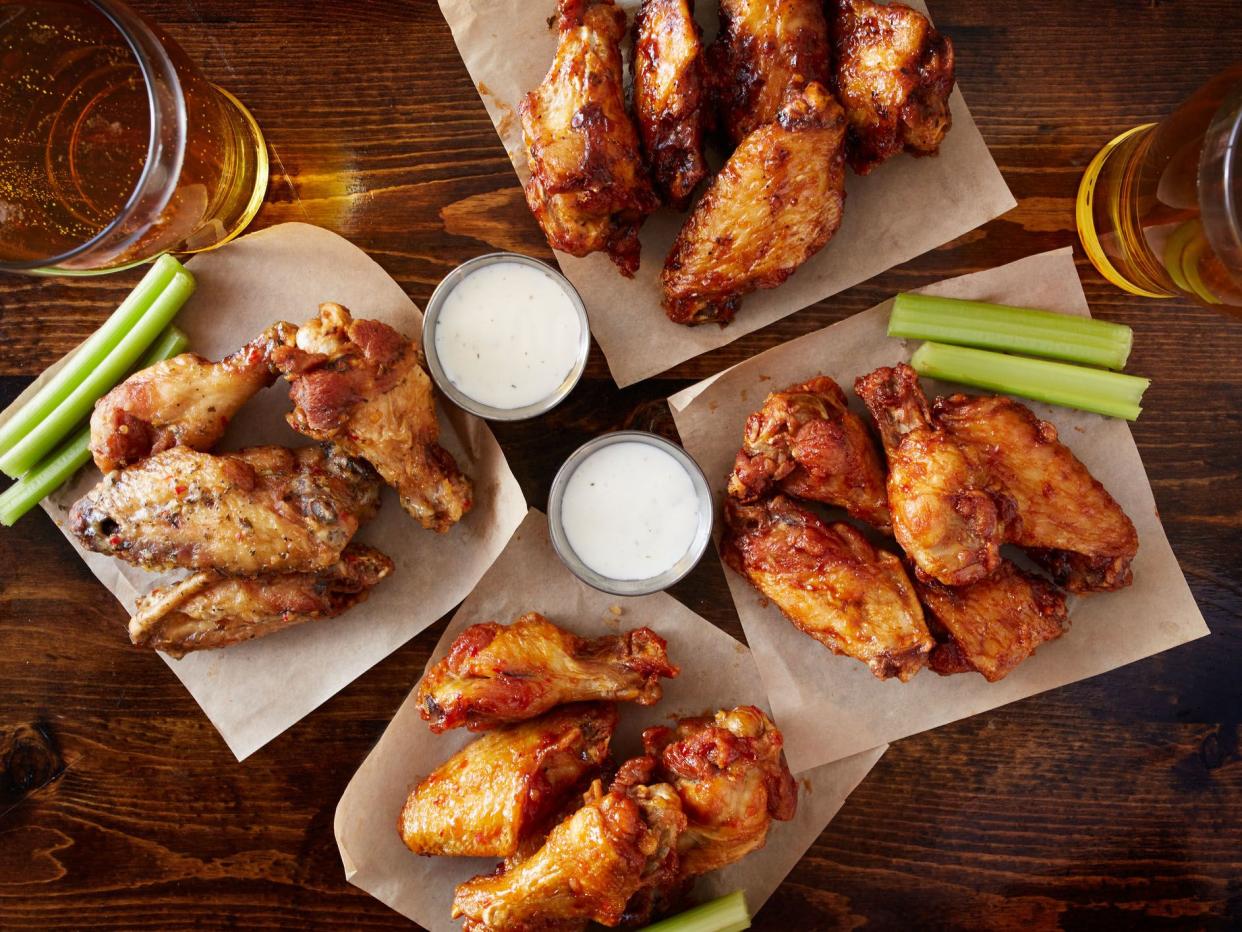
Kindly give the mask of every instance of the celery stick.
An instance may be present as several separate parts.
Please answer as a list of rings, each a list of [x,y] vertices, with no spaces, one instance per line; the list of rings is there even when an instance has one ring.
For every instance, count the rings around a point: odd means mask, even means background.
[[[167,285],[154,299],[137,323],[115,345],[100,364],[91,369],[73,390],[48,414],[10,449],[0,457],[0,470],[14,479],[32,468],[88,414],[95,402],[114,386],[167,326],[194,290],[195,282],[189,271],[179,268]]]
[[[738,932],[750,928],[751,920],[742,890],[735,892],[646,927],[642,932]]]
[[[1096,413],[1135,420],[1141,411],[1140,401],[1151,380],[1120,373],[975,349],[929,342],[923,344],[914,354],[911,364],[919,374]]]
[[[10,419],[0,426],[0,455],[8,451],[46,417],[79,385],[89,372],[99,365],[125,334],[129,332],[150,306],[155,297],[164,290],[181,264],[169,256],[161,256],[106,322],[88,338],[67,363],[28,401]]]
[[[1090,318],[1031,309],[903,292],[895,299],[888,330],[888,336],[932,341],[1026,354],[1118,369],[1124,368],[1132,346],[1132,332],[1129,326]]]

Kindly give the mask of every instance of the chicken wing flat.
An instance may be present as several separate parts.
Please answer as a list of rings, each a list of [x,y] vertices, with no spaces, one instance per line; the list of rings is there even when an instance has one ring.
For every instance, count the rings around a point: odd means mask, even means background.
[[[707,173],[702,141],[709,107],[705,90],[700,30],[693,17],[694,0],[643,0],[634,24],[634,108],[643,145],[657,189],[670,205],[681,211],[687,209],[694,189]]]
[[[465,746],[419,783],[410,794],[400,814],[398,829],[405,844],[416,854],[479,857],[510,857],[575,793],[580,793],[608,759],[610,739],[618,721],[615,706],[605,703],[567,705],[537,719],[497,729]]]
[[[336,451],[311,447],[293,450],[269,446],[216,455],[174,446],[134,467],[109,474],[71,508],[67,526],[85,548],[154,570],[181,568],[241,575],[314,572],[334,565],[357,530],[378,509],[380,484],[371,468]]]
[[[951,40],[937,32],[923,14],[900,3],[879,4],[868,0],[826,0],[832,41],[836,91],[848,117],[846,157],[854,171],[863,176],[887,159],[905,150],[919,156],[935,154],[952,123],[948,100],[954,84],[954,52]]]
[[[315,572],[275,574],[267,573],[252,577],[227,576],[215,571],[197,572],[170,586],[158,588],[140,598],[129,624],[130,640],[137,646],[154,649],[179,658],[192,651],[219,648],[260,637],[310,621],[335,617],[367,598],[369,591],[393,570],[393,562],[378,550],[353,542],[346,547],[337,563]]]
[[[287,420],[295,430],[313,439],[333,442],[348,454],[367,460],[398,493],[403,508],[426,527],[442,533],[462,518],[472,505],[472,484],[461,472],[452,455],[440,446],[432,383],[422,367],[419,348],[386,324],[373,320],[355,320],[341,304],[321,304],[318,316],[296,331],[296,340],[272,351],[273,362],[291,383],[290,396],[295,406]]]
[[[519,106],[530,175],[525,191],[527,202],[552,247],[578,257],[604,250],[624,275],[632,276],[640,264],[638,232],[644,218],[659,206],[642,158],[637,130],[625,106],[620,43],[626,32],[626,14],[609,0],[559,0],[559,43],[552,66],[538,89],[526,95]]]
[[[673,322],[692,325],[715,321],[723,326],[733,319],[744,294],[779,285],[829,241],[840,225],[844,198],[843,138],[845,120],[840,106],[821,84],[813,83],[800,91],[791,91],[775,121],[759,127],[742,141],[695,207],[668,254],[661,278],[664,308]]]
[[[820,376],[767,395],[762,407],[747,418],[742,447],[737,455],[727,492],[741,502],[752,502],[768,494],[774,486],[787,495],[845,508],[851,515],[885,531],[890,525],[883,467],[874,442],[862,419],[849,410],[843,390],[829,377]]]
[[[756,129],[775,120],[791,87],[799,88],[812,81],[826,86],[830,81],[829,38],[821,0],[720,0],[720,33],[706,54],[721,128],[732,143],[737,144]]]
[[[464,725],[471,730],[486,730],[502,723],[530,719],[561,703],[596,700],[633,701],[645,706],[655,703],[661,696],[660,677],[676,677],[679,669],[668,662],[665,640],[645,626],[623,634],[586,640],[560,628],[538,613],[530,612],[506,626],[491,622],[469,626],[452,644],[448,655],[426,672],[417,690],[420,713],[436,733]]]

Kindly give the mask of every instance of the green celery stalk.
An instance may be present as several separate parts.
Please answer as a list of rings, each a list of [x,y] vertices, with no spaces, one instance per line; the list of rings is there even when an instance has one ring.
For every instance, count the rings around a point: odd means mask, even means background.
[[[1038,356],[1115,369],[1124,368],[1132,346],[1133,332],[1126,325],[1085,317],[1017,307],[919,294],[902,293],[895,298],[888,329],[888,336],[933,341]]]
[[[914,354],[910,363],[919,374],[1096,413],[1135,420],[1141,411],[1140,401],[1151,380],[1115,372],[970,348],[926,342]]]
[[[646,927],[642,932],[738,932],[750,928],[751,918],[742,891],[736,891],[712,901]]]
[[[194,291],[195,281],[189,272],[179,266],[163,290],[155,295],[139,320],[112,348],[101,362],[87,371],[76,387],[11,448],[0,456],[0,471],[13,478],[17,478],[32,468],[43,458],[88,414],[96,401],[117,384],[166,327]],[[65,368],[78,368],[76,356]]]

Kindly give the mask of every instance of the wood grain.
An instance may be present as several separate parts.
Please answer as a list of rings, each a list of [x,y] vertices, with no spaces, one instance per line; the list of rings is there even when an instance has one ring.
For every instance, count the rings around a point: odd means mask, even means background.
[[[1136,300],[1108,286],[1077,254],[1092,312],[1136,328],[1132,370],[1154,377],[1148,408],[1134,428],[1170,538],[1214,635],[1121,670],[900,742],[881,761],[758,918],[757,929],[1224,929],[1242,926],[1242,687],[1242,323],[1184,303]],[[96,584],[49,521],[35,515],[0,536],[0,929],[409,928],[399,916],[345,883],[331,828],[333,809],[346,783],[416,679],[442,626],[426,631],[248,761],[237,765],[187,693],[157,659],[127,647],[122,610]],[[494,247],[549,256],[436,5],[428,0],[339,3],[265,0],[136,0],[135,5],[165,26],[210,76],[248,102],[275,149],[273,184],[255,227],[297,218],[336,229],[373,255],[420,304],[452,265]],[[979,0],[934,0],[937,23],[955,39],[964,94],[1020,206],[1007,215],[899,268],[642,384],[618,392],[596,350],[584,381],[565,405],[536,425],[500,426],[496,431],[530,502],[543,506],[555,467],[580,441],[631,424],[673,433],[663,399],[670,393],[743,358],[856,312],[900,290],[1073,243],[1073,198],[1082,169],[1104,140],[1136,123],[1158,118],[1242,50],[1235,0],[996,3]],[[74,282],[0,275],[0,404],[97,326],[139,275]],[[740,635],[719,564],[708,558],[673,594],[733,635]]]

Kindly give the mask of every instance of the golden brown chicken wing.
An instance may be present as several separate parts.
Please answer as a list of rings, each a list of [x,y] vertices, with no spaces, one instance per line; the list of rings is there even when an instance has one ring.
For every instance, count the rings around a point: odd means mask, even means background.
[[[720,548],[725,563],[776,605],[794,625],[835,652],[864,661],[878,678],[910,679],[924,664],[934,644],[912,585],[898,557],[873,547],[853,526],[843,523],[827,524],[779,494],[754,505],[744,505],[726,497],[724,508],[725,525]]]
[[[291,381],[290,395],[295,408],[287,417],[292,428],[311,438],[334,443],[350,455],[366,459],[399,494],[403,508],[425,526],[442,533],[462,518],[472,505],[472,486],[450,454],[440,446],[432,383],[422,367],[419,348],[386,324],[373,320],[355,320],[341,304],[321,303],[318,316],[296,331],[296,340],[272,351],[273,364]]]
[[[775,486],[788,495],[845,508],[851,515],[885,531],[890,527],[883,467],[873,440],[861,418],[849,410],[843,390],[829,377],[820,376],[767,395],[762,407],[747,418],[742,447],[736,458],[728,487],[729,494],[743,502],[751,502],[767,494]]]
[[[393,570],[393,561],[376,549],[351,542],[336,563],[320,571],[300,573],[267,573],[252,577],[227,576],[215,571],[199,572],[169,586],[158,588],[139,599],[128,630],[132,643],[179,658],[192,651],[220,648],[271,634],[309,621],[335,617],[368,598],[369,591]]]
[[[846,157],[854,171],[863,176],[888,158],[905,150],[919,156],[935,154],[952,123],[948,100],[954,84],[954,52],[951,40],[937,32],[923,14],[900,3],[879,4],[868,0],[827,0],[826,7],[832,39],[836,91],[848,118]]]
[[[216,456],[182,447],[172,447],[127,470],[110,473],[71,508],[67,525],[84,547],[150,569],[184,568],[233,574],[314,572],[334,565],[357,530],[378,509],[380,484],[371,468],[336,451],[311,447],[294,450],[269,445]]]
[[[578,257],[604,250],[624,275],[632,276],[639,266],[640,250],[638,231],[645,216],[660,206],[643,163],[638,134],[625,104],[620,43],[626,32],[625,13],[608,0],[559,0],[559,43],[552,66],[538,89],[528,94],[519,105],[530,174],[525,190],[527,202],[552,247]]]
[[[588,641],[562,629],[537,613],[531,611],[505,626],[490,622],[470,626],[454,641],[447,656],[428,670],[417,688],[420,713],[435,733],[465,725],[472,730],[486,730],[499,724],[532,718],[559,704],[586,700],[631,701],[648,706],[661,698],[660,677],[675,677],[679,670],[668,661],[665,641],[648,627]]]
[[[634,107],[643,145],[657,189],[670,205],[681,211],[687,208],[694,188],[708,172],[703,149],[703,136],[708,112],[700,32],[693,15],[694,0],[643,0],[634,24]]]
[[[400,814],[398,829],[405,844],[416,854],[480,857],[509,857],[519,850],[520,845],[544,827],[543,823],[600,771],[609,755],[609,743],[617,721],[615,706],[605,703],[567,705],[537,719],[497,729],[465,746],[419,783],[410,794]]]
[[[791,91],[775,121],[758,128],[742,141],[696,206],[670,250],[661,277],[664,307],[672,321],[691,325],[714,321],[723,325],[732,320],[745,293],[777,286],[827,243],[840,225],[844,198],[843,140],[844,119],[840,106],[822,86],[813,82],[801,91]]]

